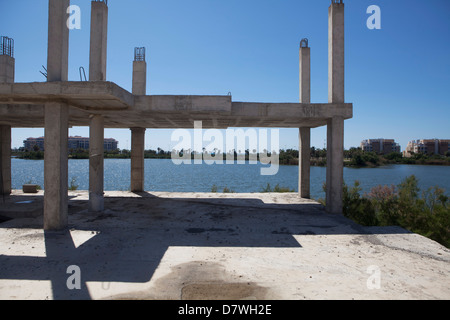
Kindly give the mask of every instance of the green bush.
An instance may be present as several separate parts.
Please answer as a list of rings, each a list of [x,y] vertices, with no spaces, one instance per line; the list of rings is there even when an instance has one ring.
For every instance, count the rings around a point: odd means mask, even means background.
[[[295,192],[295,190],[287,187],[280,187],[278,183],[274,188],[271,187],[269,183],[267,183],[266,187],[261,188],[260,192],[263,193],[269,193],[271,192],[276,193],[280,193]]]
[[[437,187],[433,187],[420,193],[417,178],[413,175],[408,177],[397,186],[376,186],[367,194],[361,196],[361,189],[357,180],[352,188],[344,184],[343,189],[343,214],[347,217],[364,226],[380,226],[397,225],[411,231],[428,237],[442,244],[447,247],[450,247],[450,212],[449,197],[445,195],[444,190]]]

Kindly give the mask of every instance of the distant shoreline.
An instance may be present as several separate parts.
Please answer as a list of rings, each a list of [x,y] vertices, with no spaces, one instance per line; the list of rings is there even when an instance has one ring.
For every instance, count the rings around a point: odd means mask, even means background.
[[[391,165],[409,165],[414,166],[414,165],[437,166],[444,166],[442,167],[450,166],[450,162],[402,162],[386,162],[381,164],[375,165],[370,163],[365,165],[352,165],[348,164],[348,161],[344,160],[344,167],[359,169],[362,168],[376,168],[383,167]],[[311,167],[326,167],[326,162],[317,163],[316,159],[312,158],[311,161]],[[279,163],[279,165],[286,166],[298,166],[298,159],[294,159],[289,163]],[[44,158],[23,158],[15,156],[12,156],[11,159],[15,159],[28,160],[35,161],[44,160]],[[131,159],[131,157],[105,157],[104,160],[113,159],[122,159],[124,160]],[[161,157],[145,157],[145,159],[173,160],[171,158]],[[68,157],[68,160],[88,160],[89,157],[85,158],[81,158],[75,157],[76,158]],[[250,162],[246,158],[245,163]],[[238,161],[236,158],[234,161]],[[260,162],[258,159],[258,163]]]
[[[445,155],[437,155],[415,154],[410,157],[403,157],[401,152],[393,152],[385,155],[381,155],[374,152],[369,152],[363,151],[359,148],[352,147],[348,150],[344,150],[344,161],[343,165],[347,167],[364,168],[378,167],[383,165],[396,164],[429,165],[450,166],[450,151],[447,151]],[[286,150],[280,150],[278,154],[279,165],[298,165],[299,161],[299,151],[294,149],[288,149]],[[314,146],[311,150],[311,166],[326,166],[326,157],[327,153],[326,149],[315,149]],[[44,160],[44,152],[37,149],[33,151],[21,151],[13,150],[12,155],[22,159],[37,160]],[[244,153],[239,150],[239,153],[233,150],[228,153],[220,153],[225,161],[231,155],[235,161],[240,157],[244,157],[246,161],[253,158],[259,161],[259,154],[254,151],[251,154],[247,148]],[[157,148],[157,150],[144,150],[144,159],[172,159],[172,152]],[[110,151],[104,151],[104,159],[131,159],[131,151],[124,149],[117,149]],[[82,149],[69,149],[68,159],[89,159],[89,151]],[[200,155],[207,155],[214,156],[215,153],[208,151],[201,153],[190,152],[191,160]],[[181,157],[183,150],[178,152]],[[274,155],[269,152],[268,156]]]

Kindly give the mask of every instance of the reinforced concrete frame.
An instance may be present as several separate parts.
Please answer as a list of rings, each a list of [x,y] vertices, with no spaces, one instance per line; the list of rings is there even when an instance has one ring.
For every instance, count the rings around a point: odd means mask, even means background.
[[[132,89],[131,93],[106,80],[108,5],[106,0],[92,0],[91,5],[91,17],[89,81],[68,81],[68,59],[69,31],[66,25],[70,0],[49,0],[47,83],[14,83],[15,62],[11,48],[3,50],[0,59],[0,169],[1,194],[8,195],[11,191],[11,127],[45,127],[44,202],[44,230],[64,229],[68,224],[68,172],[67,143],[69,126],[90,126],[89,179],[89,210],[99,212],[104,210],[103,187],[103,144],[104,128],[130,128],[132,137],[130,189],[134,192],[144,191],[144,149],[146,128],[193,128],[194,121],[201,120],[204,128],[253,127],[299,128],[299,197],[310,198],[310,146],[311,128],[327,125],[326,210],[331,213],[342,214],[344,120],[353,118],[353,105],[344,101],[344,4],[342,0],[332,0],[328,12],[329,25],[328,48],[329,65],[328,78],[329,84],[328,103],[310,103],[310,96],[310,50],[308,39],[302,39],[299,51],[299,103],[267,103],[233,102],[231,95],[222,96],[148,95],[146,91],[147,65],[145,58],[145,48],[135,48],[135,58],[133,62]]]

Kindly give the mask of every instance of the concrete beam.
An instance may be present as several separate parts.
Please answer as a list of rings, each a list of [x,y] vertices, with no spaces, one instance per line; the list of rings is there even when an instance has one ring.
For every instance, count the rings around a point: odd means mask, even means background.
[[[100,212],[104,210],[104,170],[104,118],[100,115],[95,115],[91,117],[90,129],[89,168],[89,211]]]
[[[11,192],[11,126],[0,126],[0,187],[0,195],[9,195]]]
[[[187,112],[230,113],[232,104],[230,96],[218,96],[186,95],[149,95],[147,96],[135,96],[135,101],[134,110],[139,111],[176,112],[174,113]]]
[[[144,158],[145,136],[146,128],[131,128],[131,188],[130,188],[132,192],[144,192]]]
[[[45,106],[45,139],[44,144],[45,148],[44,171],[44,230],[56,230],[65,228],[68,223],[68,106],[60,103],[47,103]]]
[[[16,83],[12,84],[4,83],[0,83],[0,105],[26,104],[31,105],[42,105],[48,102],[64,102],[72,106],[85,110],[98,111],[102,112],[106,110],[119,110],[130,109],[134,104],[134,97],[131,93],[114,83],[105,81],[94,81],[84,82],[76,81],[72,82],[66,81],[48,82]]]
[[[90,53],[89,76],[89,81],[106,81],[107,50],[107,36],[108,14],[108,7],[105,2],[95,1],[91,1],[91,16],[90,39]]]

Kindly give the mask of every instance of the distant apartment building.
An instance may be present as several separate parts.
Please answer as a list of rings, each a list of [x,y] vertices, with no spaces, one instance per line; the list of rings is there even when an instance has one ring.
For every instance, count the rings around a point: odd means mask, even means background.
[[[430,155],[434,154],[439,155],[445,155],[448,150],[449,152],[449,146],[450,140],[448,139],[445,140],[441,139],[422,139],[420,140],[413,140],[409,142],[403,154],[405,157],[409,157],[413,154],[425,154]]]
[[[24,149],[28,151],[32,151],[37,150],[43,151],[44,149],[44,137],[34,138],[30,137],[23,141],[24,145]]]
[[[73,136],[69,136],[68,139],[68,148],[69,150],[73,149],[74,150],[80,149],[87,150],[89,149],[89,137]],[[34,138],[30,137],[23,141],[24,145],[24,149],[30,151],[37,150],[44,151],[44,137]],[[104,151],[110,151],[114,150],[118,148],[118,141],[112,138],[104,138]]]
[[[388,154],[392,152],[400,152],[400,144],[396,143],[394,139],[366,139],[368,140],[363,140],[360,145],[360,146],[363,151],[374,152],[378,154]]]

